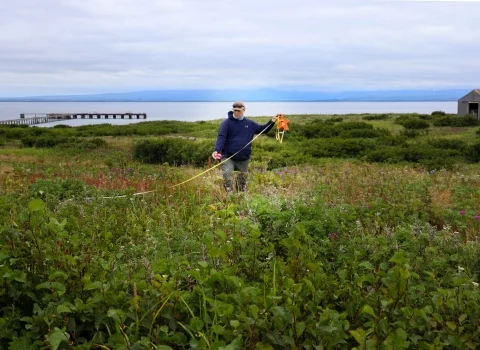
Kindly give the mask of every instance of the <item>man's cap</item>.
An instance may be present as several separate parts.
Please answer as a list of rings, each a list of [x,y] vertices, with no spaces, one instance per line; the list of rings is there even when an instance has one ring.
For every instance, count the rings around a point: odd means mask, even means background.
[[[243,110],[245,109],[245,105],[244,103],[240,101],[237,101],[233,103],[233,110]]]

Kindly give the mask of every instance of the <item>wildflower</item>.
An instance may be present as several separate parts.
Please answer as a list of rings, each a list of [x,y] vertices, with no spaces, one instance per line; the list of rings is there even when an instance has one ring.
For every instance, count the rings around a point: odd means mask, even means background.
[[[463,267],[459,266],[458,267],[458,272],[463,272],[465,269]]]
[[[480,215],[478,214],[477,215],[476,214],[474,218],[476,219],[474,220],[480,220]]]
[[[338,233],[334,232],[332,234],[331,232],[328,236],[329,239],[333,241],[333,240],[337,240],[338,238]]]
[[[458,213],[461,215],[465,215],[466,213],[466,211],[462,210]]]
[[[472,282],[472,283],[474,287],[478,287],[479,285],[480,284],[476,282]]]

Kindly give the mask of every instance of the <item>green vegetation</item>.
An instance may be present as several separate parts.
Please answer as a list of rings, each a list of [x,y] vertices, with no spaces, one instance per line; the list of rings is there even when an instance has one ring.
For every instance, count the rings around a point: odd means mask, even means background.
[[[225,195],[219,167],[181,186],[174,186],[217,164],[209,159],[220,121],[200,122],[151,122],[120,126],[97,126],[38,128],[0,126],[0,349],[356,349],[474,349],[480,347],[480,244],[480,147],[478,125],[470,121],[439,126],[450,116],[438,110],[430,115],[399,115],[289,116],[291,130],[280,144],[272,132],[255,140],[248,194]]]

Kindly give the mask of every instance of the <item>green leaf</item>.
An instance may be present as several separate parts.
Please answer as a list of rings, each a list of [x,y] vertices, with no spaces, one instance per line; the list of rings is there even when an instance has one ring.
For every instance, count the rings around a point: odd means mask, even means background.
[[[395,347],[395,349],[404,349],[408,348],[409,344],[407,340],[407,333],[402,329],[396,329],[396,331],[395,332],[390,334],[385,341],[385,344],[388,345]]]
[[[360,345],[364,344],[366,336],[366,332],[362,329],[361,328],[357,328],[357,330],[351,330],[349,331],[350,333]]]
[[[13,341],[9,343],[9,350],[34,350],[38,349],[38,346],[33,345],[30,339],[31,338],[23,337],[17,338],[15,337]]]
[[[348,275],[348,271],[344,269],[342,269],[337,272],[339,273],[337,273],[341,280],[341,281],[345,281],[347,279]]]
[[[25,272],[15,271],[15,273],[13,275],[15,280],[22,283],[26,283],[26,274]]]
[[[457,326],[456,325],[456,324],[450,321],[447,321],[446,324],[451,330],[455,330]]]
[[[86,284],[84,288],[84,290],[88,290],[101,289],[102,287],[102,283],[99,281],[94,281],[96,282]]]
[[[155,347],[157,348],[155,349],[160,350],[173,350],[170,346],[164,345],[159,345]]]
[[[197,317],[190,319],[190,327],[196,332],[201,331],[204,325],[204,322]]]
[[[49,275],[49,280],[62,279],[64,282],[67,278],[68,280],[68,276],[65,272],[57,270],[58,271],[56,271]]]
[[[461,323],[467,318],[467,314],[462,314],[459,318],[458,320],[460,324]]]
[[[232,315],[234,311],[234,306],[230,304],[222,303],[222,304],[218,306],[217,311],[219,315],[220,316],[222,317]]]
[[[233,328],[238,328],[240,326],[240,322],[237,320],[232,320],[231,319],[230,324]]]
[[[207,243],[212,243],[213,241],[213,235],[211,231],[207,231],[206,233],[205,231],[204,238],[204,243],[209,244]]]
[[[296,294],[299,294],[301,291],[303,287],[303,284],[301,283],[296,283],[298,284],[294,284],[293,288]]]
[[[2,250],[0,252],[0,261],[2,261],[8,258],[9,258],[9,256],[7,252]]]
[[[203,261],[199,261],[201,262],[198,262],[198,266],[199,265],[204,268],[208,267],[208,262]]]
[[[46,206],[44,202],[40,199],[37,199],[33,200],[28,203],[28,208],[29,212],[33,212],[43,210]]]
[[[56,291],[60,297],[62,295],[66,292],[66,288],[65,285],[59,282],[49,282],[47,281],[36,286],[37,291],[38,290],[43,289],[49,289],[52,291]]]
[[[392,262],[398,265],[402,265],[407,262],[407,258],[405,258],[404,254],[402,251],[398,251],[390,258],[389,262]]]
[[[258,318],[259,309],[257,305],[254,304],[249,306],[250,313],[253,319],[253,320],[257,320]]]
[[[68,341],[70,337],[70,335],[56,327],[55,327],[53,332],[49,335],[46,336],[47,341],[49,342],[53,350],[57,350],[59,346],[62,341]]]
[[[298,322],[296,325],[296,332],[298,337],[300,337],[303,333],[306,327],[305,322]]]
[[[216,234],[222,241],[226,241],[227,237],[225,232],[221,230],[218,230],[217,229]]]
[[[112,318],[118,325],[122,325],[125,318],[125,315],[123,311],[119,309],[116,309],[110,308],[107,313],[107,316]]]
[[[375,319],[376,317],[376,316],[372,307],[366,304],[366,305],[363,306],[361,313],[369,314],[370,315],[374,317]]]
[[[359,265],[357,265],[365,268],[369,270],[373,269],[373,265],[369,262],[367,261],[365,261],[361,263]]]
[[[219,325],[213,325],[212,327],[212,331],[215,333],[220,335],[225,333],[225,330],[223,326]]]
[[[58,305],[57,308],[57,313],[59,314],[64,313],[68,313],[72,311],[67,305],[61,304],[63,305]]]

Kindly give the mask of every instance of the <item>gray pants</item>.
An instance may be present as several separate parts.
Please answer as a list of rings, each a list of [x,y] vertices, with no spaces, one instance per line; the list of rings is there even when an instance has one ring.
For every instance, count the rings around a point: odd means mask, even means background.
[[[224,181],[224,187],[227,192],[232,192],[234,188],[233,187],[233,172],[236,170],[240,171],[236,178],[236,187],[237,191],[246,191],[247,184],[248,170],[249,160],[241,161],[237,161],[230,159],[222,164],[222,170]]]

